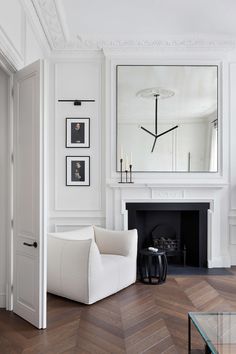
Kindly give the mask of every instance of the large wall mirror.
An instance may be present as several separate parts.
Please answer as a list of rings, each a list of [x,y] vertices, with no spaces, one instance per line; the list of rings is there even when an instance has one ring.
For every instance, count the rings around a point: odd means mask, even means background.
[[[218,67],[213,65],[116,65],[116,85],[117,141],[117,171],[120,171],[120,158],[122,157],[125,163],[130,164],[130,155],[134,172],[217,172],[218,166]]]

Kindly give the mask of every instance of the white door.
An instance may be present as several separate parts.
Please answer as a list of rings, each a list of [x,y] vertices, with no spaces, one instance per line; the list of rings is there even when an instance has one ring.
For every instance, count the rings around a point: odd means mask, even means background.
[[[31,323],[38,328],[46,328],[46,253],[45,232],[46,228],[45,224],[46,220],[45,213],[45,183],[44,134],[43,89],[43,62],[37,61],[14,74],[14,111],[13,127],[14,131],[13,154],[14,158],[13,169],[13,281],[13,311],[20,316]]]

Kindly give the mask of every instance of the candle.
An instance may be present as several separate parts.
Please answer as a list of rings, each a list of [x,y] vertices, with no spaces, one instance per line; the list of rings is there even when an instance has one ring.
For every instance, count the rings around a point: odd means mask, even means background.
[[[131,151],[130,156],[130,165],[134,164],[133,163],[133,155]]]
[[[123,159],[123,146],[121,144],[120,151],[120,159]]]
[[[128,155],[126,155],[125,168],[127,170],[129,170],[129,162]]]

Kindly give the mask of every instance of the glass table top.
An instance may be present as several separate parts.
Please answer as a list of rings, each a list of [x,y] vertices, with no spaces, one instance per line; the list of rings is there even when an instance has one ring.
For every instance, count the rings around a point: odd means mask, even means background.
[[[196,328],[203,338],[206,343],[213,354],[236,354],[236,312],[224,312],[206,313],[202,313],[191,312],[189,315]]]

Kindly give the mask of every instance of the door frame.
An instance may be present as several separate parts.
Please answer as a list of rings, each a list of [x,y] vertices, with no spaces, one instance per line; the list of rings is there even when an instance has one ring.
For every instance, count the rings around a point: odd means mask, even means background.
[[[8,75],[8,106],[7,129],[7,167],[6,165],[7,173],[7,194],[6,219],[6,285],[5,289],[6,295],[6,310],[13,311],[13,293],[12,289],[13,285],[13,224],[13,75],[16,70],[11,64],[11,63],[6,56],[3,56],[0,52],[0,66],[3,71]]]

